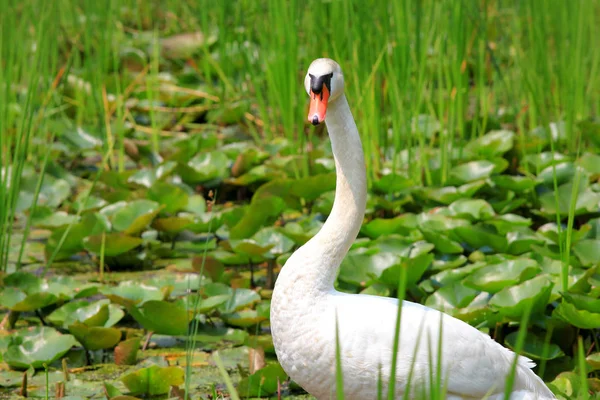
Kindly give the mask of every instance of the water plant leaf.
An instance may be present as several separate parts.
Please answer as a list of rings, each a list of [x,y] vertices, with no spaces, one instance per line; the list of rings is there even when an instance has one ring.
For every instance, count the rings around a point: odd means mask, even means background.
[[[132,306],[128,307],[128,311],[136,321],[142,325],[145,329],[159,334],[172,335],[185,335],[188,330],[189,319],[187,310],[183,301],[170,302],[159,300],[149,300],[138,306]]]
[[[253,326],[259,323],[268,319],[268,318],[263,315],[261,315],[255,310],[249,309],[245,309],[232,313],[226,314],[222,314],[221,318],[229,325],[246,328]]]
[[[494,171],[495,168],[495,164],[486,160],[480,160],[478,161],[472,161],[454,167],[450,170],[449,174],[451,181],[457,184],[463,184],[473,182],[482,179],[490,177]]]
[[[130,392],[135,395],[145,395],[154,396],[167,394],[172,386],[178,386],[184,383],[184,371],[179,367],[171,366],[165,367],[161,367],[157,365],[152,366],[132,372],[122,377],[121,380]]]
[[[338,278],[340,280],[360,287],[365,286],[371,281],[380,277],[384,270],[402,261],[400,255],[390,252],[382,251],[372,253],[356,252],[349,253],[342,262]]]
[[[274,258],[291,250],[294,245],[294,241],[289,238],[274,227],[268,227],[260,230],[252,237],[258,244],[264,248],[269,247],[266,254],[269,258]]]
[[[79,322],[75,322],[68,326],[69,331],[86,349],[91,351],[110,348],[114,347],[121,340],[121,330],[114,328],[108,328],[97,326],[89,326]]]
[[[514,142],[514,132],[507,130],[495,130],[487,133],[470,142],[465,146],[465,150],[473,154],[483,156],[487,158],[494,156],[502,155],[513,148]]]
[[[177,216],[173,216],[171,217],[157,218],[153,220],[152,225],[153,228],[159,231],[171,234],[179,233],[194,223],[193,219],[189,217]]]
[[[140,305],[147,301],[154,300],[163,300],[164,294],[159,288],[134,281],[125,281],[114,287],[105,286],[99,291],[112,301],[123,306],[127,307],[134,304]]]
[[[600,264],[600,239],[585,239],[577,242],[573,247],[573,251],[578,258],[581,262],[583,266],[590,266]]]
[[[521,259],[509,260],[484,266],[473,273],[465,279],[465,284],[478,290],[495,293],[508,286],[514,285],[531,278],[535,276],[541,269],[535,260],[520,258]]]
[[[502,189],[509,190],[514,192],[521,193],[528,191],[534,188],[536,184],[536,181],[529,177],[523,176],[499,175],[490,177],[493,184]]]
[[[234,312],[250,306],[260,301],[261,300],[260,295],[253,290],[244,288],[233,289],[229,288],[227,292],[232,294],[226,303],[219,307],[220,311],[225,314]]]
[[[478,224],[479,225],[463,226],[459,226],[453,229],[453,232],[463,241],[471,247],[475,249],[479,249],[487,247],[490,247],[497,252],[501,253],[505,252],[508,244],[506,238],[495,233],[484,225]]]
[[[179,186],[166,182],[158,181],[152,185],[147,194],[148,198],[162,205],[163,207],[163,211],[169,213],[175,213],[186,208],[188,204],[189,198],[188,194]]]
[[[61,334],[53,328],[45,327],[41,327],[32,331],[26,330],[21,330],[16,333],[17,340],[7,348],[3,355],[3,360],[10,366],[15,369],[42,368],[44,364],[48,365],[60,358],[69,351],[72,347],[77,345],[77,342],[73,336],[68,334]]]
[[[406,235],[412,230],[416,229],[417,225],[417,219],[415,214],[407,213],[390,219],[376,218],[363,225],[361,229],[361,233],[369,237],[374,239],[384,235],[388,235],[396,233]]]
[[[552,360],[564,356],[564,352],[560,348],[560,347],[553,343],[546,344],[544,341],[534,334],[528,333],[522,346],[519,353],[529,358],[536,360]],[[518,332],[510,332],[505,338],[505,345],[516,352]]]
[[[287,375],[279,363],[269,365],[242,379],[238,385],[238,392],[246,396],[268,396],[276,393],[281,382],[286,381]]]
[[[381,275],[380,281],[385,283],[395,288],[397,288],[402,275],[401,270],[403,267],[406,271],[406,288],[414,285],[419,281],[434,259],[434,255],[430,253],[424,253],[411,258],[403,259],[401,263],[392,266],[384,270]]]
[[[179,164],[177,170],[184,182],[191,184],[205,183],[206,182],[217,179],[223,179],[229,175],[229,168],[230,162],[225,153],[218,151],[200,153],[195,156],[186,164]]]
[[[137,234],[143,230],[161,210],[161,206],[156,202],[144,199],[140,199],[128,203],[124,203],[112,216],[111,221],[114,229],[131,235]]]
[[[28,295],[24,292],[14,287],[8,287],[2,290],[0,298],[0,304],[5,307],[13,311],[26,312],[31,312],[58,302],[58,297],[51,293],[38,292]]]
[[[554,309],[552,316],[568,323],[576,327],[583,329],[596,329],[600,324],[600,313],[596,313],[585,310],[581,310],[575,307],[575,305],[565,300],[560,303],[557,308]]]
[[[103,253],[107,256],[113,257],[118,256],[137,247],[143,243],[142,239],[118,232],[113,232],[113,233],[94,235],[86,237],[83,242],[85,249],[93,253],[99,254]]]
[[[495,212],[491,205],[487,201],[480,199],[458,199],[448,206],[449,210],[455,217],[467,219],[472,221],[485,220],[489,219],[495,216]]]
[[[517,321],[521,318],[527,307],[531,307],[532,314],[543,312],[548,302],[552,290],[553,284],[546,276],[541,275],[517,285],[505,288],[494,295],[489,302],[490,307],[498,311],[502,315]]]

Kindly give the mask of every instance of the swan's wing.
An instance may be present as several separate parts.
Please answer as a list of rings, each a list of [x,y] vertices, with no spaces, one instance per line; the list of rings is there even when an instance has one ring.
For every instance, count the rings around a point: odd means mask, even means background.
[[[437,376],[438,354],[441,354],[442,382],[446,383],[447,392],[456,395],[480,398],[493,391],[503,391],[506,377],[510,370],[514,357],[513,353],[473,327],[455,318],[419,304],[403,302],[400,341],[396,374],[398,387],[403,388],[410,373],[413,384],[429,387],[430,378]],[[391,298],[360,295],[349,295],[339,293],[333,296],[336,307],[343,359],[353,360],[352,376],[360,376],[370,370],[381,370],[383,380],[388,380],[390,376],[398,301]],[[515,388],[543,392],[540,385],[549,393],[542,381],[529,369],[534,364],[528,359],[520,357]]]

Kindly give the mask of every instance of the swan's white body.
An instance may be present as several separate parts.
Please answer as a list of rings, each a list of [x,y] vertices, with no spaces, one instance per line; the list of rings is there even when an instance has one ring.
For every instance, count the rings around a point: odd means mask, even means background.
[[[335,159],[337,175],[335,202],[330,215],[320,232],[292,255],[283,268],[276,282],[271,309],[271,328],[275,348],[280,364],[291,378],[319,400],[336,398],[336,319],[340,345],[345,399],[377,399],[380,381],[386,398],[391,371],[398,300],[384,297],[346,294],[336,291],[333,286],[340,263],[357,235],[364,216],[366,200],[366,173],[360,136],[343,92],[343,79],[338,65],[331,60],[318,59],[311,66],[308,72],[314,76],[332,73],[341,75],[337,94],[332,82],[331,98],[328,105],[326,122]],[[395,398],[402,398],[407,390],[407,382],[411,374],[410,398],[429,398],[430,385],[440,377],[448,399],[503,399],[505,386],[515,354],[468,324],[440,312],[405,300],[402,304],[400,340],[395,383]],[[533,362],[519,356],[511,399],[549,399],[556,398],[532,370]]]

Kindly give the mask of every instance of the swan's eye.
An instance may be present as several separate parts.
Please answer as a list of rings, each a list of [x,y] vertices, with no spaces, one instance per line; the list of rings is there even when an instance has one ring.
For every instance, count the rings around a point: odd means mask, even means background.
[[[334,73],[327,74],[315,77],[315,76],[309,73],[310,81],[310,88],[312,92],[316,94],[320,94],[324,86],[325,86],[331,94],[331,81]]]

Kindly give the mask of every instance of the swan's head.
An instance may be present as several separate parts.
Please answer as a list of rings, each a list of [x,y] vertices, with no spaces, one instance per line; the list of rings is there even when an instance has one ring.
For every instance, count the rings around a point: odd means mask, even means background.
[[[313,61],[309,67],[304,83],[307,92],[311,99],[308,119],[314,126],[324,121],[328,103],[333,102],[344,93],[344,76],[338,63],[328,58],[320,58]]]

